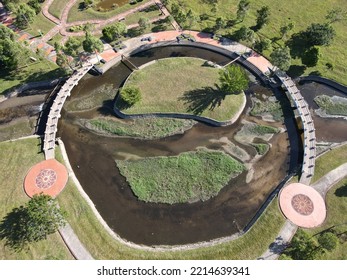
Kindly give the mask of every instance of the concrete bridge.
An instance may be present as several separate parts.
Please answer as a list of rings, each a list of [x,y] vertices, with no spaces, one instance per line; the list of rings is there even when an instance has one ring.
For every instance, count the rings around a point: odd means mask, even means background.
[[[79,69],[67,80],[58,93],[54,101],[52,106],[51,106],[46,125],[43,142],[43,152],[44,150],[46,160],[55,158],[55,149],[56,135],[58,123],[60,116],[61,111],[67,97],[70,96],[71,92],[75,85],[77,85],[80,80],[93,66],[93,65],[89,63],[84,65]]]
[[[280,71],[276,71],[275,73],[277,77],[281,82],[283,87],[288,93],[287,95],[294,104],[299,114],[299,116],[302,122],[303,134],[303,149],[304,153],[301,171],[300,183],[307,185],[309,185],[314,174],[316,151],[316,145],[315,130],[313,121],[309,110],[308,105],[301,94],[296,85],[288,75]]]

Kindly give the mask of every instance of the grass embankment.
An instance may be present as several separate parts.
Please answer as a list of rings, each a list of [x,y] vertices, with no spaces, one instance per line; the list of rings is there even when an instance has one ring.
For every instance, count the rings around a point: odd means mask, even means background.
[[[0,142],[3,141],[17,138],[22,137],[33,134],[36,123],[36,119],[29,118],[22,118],[24,119],[16,120],[15,122],[4,125],[4,124],[0,126]]]
[[[255,259],[261,255],[273,241],[283,224],[284,219],[279,210],[277,199],[273,201],[251,230],[244,236],[236,240],[213,246],[199,249],[170,252],[151,252],[143,250],[134,249],[127,246],[111,237],[102,226],[95,216],[91,209],[72,182],[69,180],[68,185],[58,197],[59,204],[69,213],[68,220],[70,224],[81,241],[95,259],[121,259],[125,260],[138,259],[157,259],[161,260],[168,259],[191,259],[195,260],[200,259],[210,260],[237,259],[241,260],[248,259]]]
[[[115,118],[99,118],[95,119],[86,121],[86,127],[98,133],[109,135],[113,135],[133,137],[148,139],[155,139],[165,137],[171,135],[182,133],[193,126],[195,122],[190,120],[186,120],[163,118],[144,118],[134,119],[130,121],[126,122]]]
[[[60,18],[65,7],[69,1],[70,0],[54,0],[50,7],[49,8],[49,13],[56,17],[56,18],[60,19]]]
[[[23,181],[29,169],[38,162],[44,160],[44,156],[40,151],[40,140],[36,139],[29,139],[12,142],[4,142],[0,143],[0,174],[2,174],[0,181],[0,220],[3,221],[4,217],[15,208],[25,204],[29,199],[24,192],[23,185]],[[17,252],[5,245],[6,241],[5,239],[0,240],[0,259],[74,259],[63,242],[59,234],[56,233],[51,235],[45,240],[35,243],[30,244],[27,250]]]
[[[105,12],[97,11],[93,8],[83,9],[81,9],[81,2],[77,1],[70,10],[68,17],[68,23],[74,22],[77,21],[81,21],[97,19],[105,20],[116,15],[137,7],[151,0],[144,0],[142,1],[137,3],[133,5],[127,4],[126,4],[111,11]]]
[[[315,96],[314,100],[317,104],[326,114],[330,115],[334,115],[347,116],[347,100],[346,98],[338,97],[332,97],[325,95],[321,95],[316,97]]]
[[[331,189],[329,191],[326,198],[327,210],[327,218],[322,226],[312,230],[308,230],[306,231],[312,235],[318,234],[332,227],[336,232],[339,238],[339,243],[336,249],[330,252],[326,251],[323,255],[320,256],[320,259],[335,260],[347,260],[347,225],[346,221],[347,205],[347,179],[344,179],[337,184]]]
[[[312,179],[311,184],[313,183],[326,174],[330,171],[336,168],[342,164],[347,162],[347,145],[344,145],[340,147],[332,150],[325,154],[317,158],[315,162],[316,162],[314,175]]]
[[[45,34],[53,28],[55,27],[55,24],[48,19],[41,13],[39,13],[39,14],[35,16],[34,21],[28,25],[28,28],[24,29],[33,36],[41,36],[42,33],[43,37]],[[41,30],[41,35],[40,33]]]
[[[236,23],[231,27],[221,29],[218,33],[226,35],[231,34],[243,26],[252,27],[256,25],[256,15],[258,10],[263,6],[268,6],[270,10],[270,22],[257,32],[257,37],[264,38],[268,38],[274,41],[273,47],[282,46],[289,42],[290,35],[305,30],[312,23],[322,23],[326,22],[325,17],[328,11],[334,8],[339,7],[346,11],[346,4],[345,0],[333,0],[321,1],[318,6],[316,0],[310,0],[304,1],[300,0],[282,1],[280,5],[278,0],[250,0],[250,9],[243,22]],[[303,53],[301,43],[294,39],[293,58],[292,63],[293,67],[291,72],[295,75],[308,74],[317,70],[323,76],[337,81],[346,84],[346,80],[347,70],[345,66],[347,63],[347,52],[345,52],[347,21],[343,20],[332,24],[336,32],[336,36],[331,45],[327,47],[321,47],[321,57],[317,65],[318,66],[305,68],[302,63],[300,57]],[[215,26],[216,18],[221,17],[228,19],[235,19],[239,0],[222,0],[217,2],[215,13],[212,5],[207,4],[213,1],[189,0],[173,0],[169,2],[179,4],[180,9],[187,12],[191,8],[197,15],[206,14],[207,20],[198,20],[193,24],[192,29],[197,30],[202,30]],[[280,27],[292,21],[296,25],[286,40],[282,40],[279,32]],[[271,50],[264,51],[265,57],[269,57]],[[330,70],[325,64],[331,63],[334,67]],[[250,45],[248,41],[243,43]]]
[[[329,190],[326,196],[327,216],[322,226],[311,230],[305,230],[311,235],[317,235],[331,228],[336,231],[339,241],[337,248],[330,252],[325,250],[325,253],[319,256],[320,259],[331,260],[347,260],[347,226],[346,222],[347,200],[347,179],[345,178],[338,183]],[[332,150],[328,152],[316,159],[315,173],[311,183],[313,183],[329,172],[347,161],[347,144]]]
[[[200,200],[204,201],[218,194],[221,189],[227,184],[230,179],[237,176],[244,170],[244,165],[223,152],[215,151],[202,151],[183,153],[177,156],[167,157],[159,157],[147,158],[134,161],[124,160],[117,160],[116,162],[121,173],[127,180],[138,199],[146,202],[163,203],[173,204],[178,203],[192,202]]]
[[[236,95],[227,95],[219,90],[216,85],[219,75],[219,69],[207,66],[203,66],[204,60],[193,58],[170,58],[159,60],[155,63],[133,73],[125,85],[135,85],[141,89],[142,101],[129,108],[123,108],[120,99],[115,105],[127,114],[150,113],[184,113],[193,114],[214,119],[218,121],[225,121],[229,120],[241,109],[245,97],[243,93]]]

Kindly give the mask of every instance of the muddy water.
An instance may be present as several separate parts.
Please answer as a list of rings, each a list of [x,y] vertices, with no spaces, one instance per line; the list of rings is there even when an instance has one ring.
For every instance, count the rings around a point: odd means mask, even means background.
[[[158,244],[183,244],[208,240],[229,235],[238,231],[237,225],[241,228],[245,227],[267,196],[280,182],[286,175],[288,164],[288,142],[286,133],[275,135],[271,141],[272,147],[269,152],[254,165],[255,170],[253,180],[246,184],[247,171],[229,182],[217,196],[205,202],[198,202],[190,204],[177,204],[172,206],[163,204],[145,203],[137,200],[125,180],[119,173],[114,160],[118,158],[131,157],[139,157],[169,155],[176,155],[182,152],[194,150],[200,147],[220,149],[222,144],[216,141],[223,137],[234,142],[233,137],[240,128],[239,122],[227,127],[219,128],[198,124],[182,135],[177,135],[158,140],[142,140],[127,138],[113,138],[97,135],[90,132],[78,125],[78,118],[90,118],[110,112],[104,109],[99,109],[88,112],[70,114],[65,111],[59,125],[59,133],[65,144],[73,168],[84,189],[90,197],[98,210],[111,228],[122,237],[135,243],[151,245]],[[187,55],[204,58],[221,64],[229,60],[225,57],[212,52],[192,48],[162,48],[139,54],[131,60],[138,65],[162,57]],[[71,98],[79,99],[104,83],[111,83],[116,90],[129,72],[122,64],[109,70],[103,77],[87,77],[74,91]],[[246,148],[249,153],[255,154],[250,148]],[[244,114],[243,118],[250,118]]]
[[[340,118],[323,118],[315,114],[314,110],[319,108],[314,101],[315,96],[323,95],[334,96],[347,97],[347,95],[328,86],[319,83],[313,82],[307,82],[298,86],[298,87],[313,113],[313,119],[316,131],[316,137],[318,142],[334,142],[338,143],[340,142],[347,141],[347,120]]]
[[[120,7],[130,2],[128,1],[130,0],[101,0],[96,6],[95,8],[98,10],[100,8],[105,11],[110,10],[114,8]]]

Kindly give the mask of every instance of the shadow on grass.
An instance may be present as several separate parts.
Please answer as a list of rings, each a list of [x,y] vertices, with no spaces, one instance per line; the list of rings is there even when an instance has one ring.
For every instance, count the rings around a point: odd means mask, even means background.
[[[299,77],[303,75],[306,69],[306,66],[300,65],[291,65],[287,72],[287,73],[290,77],[295,78]]]
[[[290,53],[293,59],[294,58],[302,58],[305,52],[310,46],[308,42],[306,37],[305,32],[298,32],[300,33],[293,34],[286,44],[290,49]]]
[[[221,90],[218,86],[217,89],[210,87],[205,87],[203,88],[194,90],[186,92],[183,95],[179,100],[183,101],[187,107],[187,111],[196,114],[194,115],[199,115],[203,113],[206,109],[213,111],[217,107],[219,107],[227,94]]]
[[[15,208],[9,213],[4,217],[0,225],[0,238],[1,240],[5,239],[5,245],[16,251],[22,250],[25,246],[27,242],[27,237],[26,232],[23,228],[23,224],[25,224],[28,219],[27,216],[26,211],[23,206],[18,208]]]
[[[347,184],[340,187],[341,188],[336,189],[335,194],[336,196],[341,197],[347,197]]]

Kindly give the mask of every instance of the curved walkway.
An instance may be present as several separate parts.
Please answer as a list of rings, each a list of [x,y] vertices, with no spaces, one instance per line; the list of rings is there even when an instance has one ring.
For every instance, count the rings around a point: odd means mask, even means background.
[[[58,93],[51,108],[49,113],[44,136],[43,143],[43,152],[44,150],[46,160],[55,158],[55,148],[56,134],[58,126],[58,121],[61,115],[60,114],[63,106],[67,97],[70,96],[71,92],[75,85],[77,85],[80,79],[84,77],[84,76],[94,65],[87,63],[73,74],[65,83]]]

